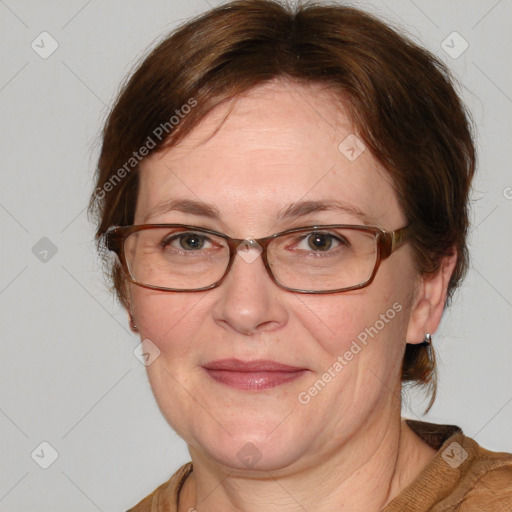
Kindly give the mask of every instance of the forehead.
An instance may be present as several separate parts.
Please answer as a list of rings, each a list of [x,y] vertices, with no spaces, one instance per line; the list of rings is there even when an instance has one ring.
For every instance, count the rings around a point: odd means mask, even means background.
[[[239,221],[256,229],[266,230],[286,207],[299,201],[338,201],[363,211],[369,218],[382,219],[381,225],[400,222],[401,215],[389,176],[367,149],[354,159],[354,152],[349,152],[357,136],[351,121],[342,103],[320,86],[305,86],[287,82],[274,82],[254,89],[245,95],[220,106],[210,114],[176,146],[151,156],[142,162],[136,222],[141,223],[158,204],[174,199],[188,199],[206,202],[216,207],[221,217],[230,223]],[[166,222],[162,216],[157,221]],[[358,153],[362,147],[354,147]]]

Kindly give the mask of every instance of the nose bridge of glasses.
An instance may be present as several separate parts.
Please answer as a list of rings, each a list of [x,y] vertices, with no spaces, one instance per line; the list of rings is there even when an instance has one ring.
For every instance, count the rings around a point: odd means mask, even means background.
[[[251,237],[248,237],[244,239],[231,239],[229,242],[233,257],[237,255],[247,263],[253,263],[258,257],[264,253],[268,244],[267,239],[255,239]]]
[[[256,238],[248,237],[244,239],[240,239],[228,238],[226,239],[230,249],[230,260],[224,274],[223,280],[232,270],[235,260],[240,259],[244,261],[244,263],[249,265],[254,264],[258,266],[257,261],[261,255],[261,262],[264,268],[264,270],[272,281],[276,282],[271,269],[267,260],[267,248],[269,244],[276,236],[270,236],[263,238]]]

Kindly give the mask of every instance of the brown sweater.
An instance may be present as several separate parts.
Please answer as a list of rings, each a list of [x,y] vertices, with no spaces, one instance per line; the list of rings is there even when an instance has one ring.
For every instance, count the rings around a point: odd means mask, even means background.
[[[437,454],[425,467],[414,481],[409,485],[384,508],[383,512],[512,512],[512,454],[492,452],[482,448],[472,439],[465,436],[459,427],[407,420],[408,425],[430,445],[438,450]],[[183,466],[167,481],[128,512],[176,512],[181,487],[192,470],[192,462]]]

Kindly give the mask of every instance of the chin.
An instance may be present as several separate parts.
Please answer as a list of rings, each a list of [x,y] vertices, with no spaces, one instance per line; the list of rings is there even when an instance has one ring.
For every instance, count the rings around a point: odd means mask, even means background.
[[[221,441],[211,442],[206,441],[200,448],[205,453],[214,461],[230,469],[245,472],[250,471],[254,473],[281,470],[291,465],[300,458],[299,447],[296,440],[289,439],[287,442],[282,440],[270,440],[264,437],[242,434],[233,438],[226,435],[225,439]]]
[[[307,449],[311,444],[310,440],[306,439],[303,434],[285,423],[282,415],[277,422],[274,414],[265,418],[259,417],[257,421],[252,421],[247,419],[243,421],[239,418],[233,418],[228,422],[221,422],[222,427],[211,419],[188,430],[189,434],[185,440],[190,447],[192,458],[197,451],[206,456],[216,463],[227,467],[231,470],[249,471],[277,471],[293,464]]]

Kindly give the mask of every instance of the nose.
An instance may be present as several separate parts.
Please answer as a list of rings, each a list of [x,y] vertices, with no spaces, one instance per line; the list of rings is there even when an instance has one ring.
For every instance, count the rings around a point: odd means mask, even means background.
[[[283,294],[288,293],[276,285],[266,271],[262,258],[253,248],[236,253],[230,272],[217,289],[218,299],[215,303],[212,312],[215,322],[224,328],[233,330],[244,335],[249,335],[276,330],[287,324],[288,313],[283,301]]]

